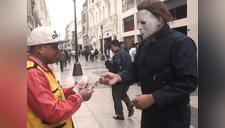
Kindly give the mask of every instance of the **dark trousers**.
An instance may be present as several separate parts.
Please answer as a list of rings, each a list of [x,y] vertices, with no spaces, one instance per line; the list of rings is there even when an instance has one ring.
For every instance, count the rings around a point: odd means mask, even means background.
[[[114,103],[114,109],[116,114],[118,114],[123,115],[123,111],[122,100],[124,101],[126,105],[128,110],[132,107],[132,103],[128,96],[126,92],[128,91],[129,87],[129,85],[115,84],[117,85],[113,85],[112,88],[112,95]]]
[[[85,55],[86,61],[88,61],[88,57],[89,56]]]
[[[62,73],[64,68],[64,64],[65,62],[64,61],[60,61],[60,69]]]
[[[91,61],[94,61],[94,55],[91,55],[90,58]]]

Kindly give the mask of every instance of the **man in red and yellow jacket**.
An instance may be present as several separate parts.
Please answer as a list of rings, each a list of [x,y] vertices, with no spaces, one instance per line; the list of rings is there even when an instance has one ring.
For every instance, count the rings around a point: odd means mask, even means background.
[[[73,93],[73,87],[65,89],[62,89],[56,80],[53,71],[48,67],[48,63],[49,64],[55,63],[57,59],[57,55],[59,54],[58,44],[66,41],[59,41],[58,36],[55,30],[52,27],[46,26],[36,28],[32,31],[28,40],[28,45],[30,48],[30,52],[27,57],[27,127],[30,128],[73,128],[73,125],[71,117],[79,108],[81,105],[82,101],[86,101],[90,99],[93,92],[93,90],[88,88],[81,89],[78,93]]]

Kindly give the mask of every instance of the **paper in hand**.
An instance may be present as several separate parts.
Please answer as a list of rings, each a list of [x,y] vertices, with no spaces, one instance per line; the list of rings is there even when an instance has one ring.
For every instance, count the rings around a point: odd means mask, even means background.
[[[80,87],[81,88],[85,88],[88,83],[89,79],[86,75],[82,75],[80,79],[79,78],[78,82],[73,89],[73,92],[74,90],[77,94],[78,92]]]
[[[95,88],[94,87],[94,86],[98,86],[100,83],[101,82],[97,81],[92,85],[88,87],[91,89]]]

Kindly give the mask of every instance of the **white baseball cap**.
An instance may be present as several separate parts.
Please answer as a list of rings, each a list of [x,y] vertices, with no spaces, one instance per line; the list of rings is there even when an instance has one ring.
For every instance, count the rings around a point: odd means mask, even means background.
[[[42,27],[38,27],[33,30],[32,31],[30,34],[29,38],[28,39],[28,46],[32,46],[40,44],[58,43],[58,44],[67,42],[70,40],[59,40],[58,34],[57,34],[55,29],[53,27],[49,26],[40,26]]]

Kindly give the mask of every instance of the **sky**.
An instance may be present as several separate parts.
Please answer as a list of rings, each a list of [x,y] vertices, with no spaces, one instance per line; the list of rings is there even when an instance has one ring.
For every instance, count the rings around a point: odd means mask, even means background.
[[[63,41],[65,34],[65,29],[67,25],[68,24],[69,24],[71,20],[74,20],[74,4],[73,0],[46,0],[46,5],[49,12],[49,13],[51,20],[51,26],[55,28],[58,34],[60,34],[60,39],[62,39]],[[86,1],[84,0],[76,0],[76,11],[77,23],[80,18],[81,20],[81,12],[83,8],[83,3]]]

